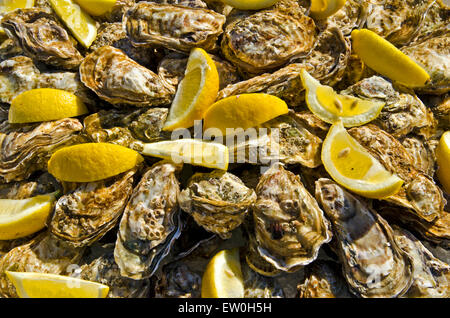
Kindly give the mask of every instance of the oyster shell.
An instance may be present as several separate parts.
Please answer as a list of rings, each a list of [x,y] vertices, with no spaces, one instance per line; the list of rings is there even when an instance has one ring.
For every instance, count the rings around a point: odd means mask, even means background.
[[[124,26],[130,39],[135,46],[162,46],[166,48],[182,52],[188,52],[195,47],[199,47],[208,51],[213,50],[217,47],[217,39],[222,34],[225,21],[225,16],[208,9],[200,8],[191,8],[171,5],[158,4],[144,1],[137,4],[125,13],[123,20]]]
[[[412,135],[401,140],[402,144],[406,150],[410,155],[412,159],[413,166],[419,171],[427,175],[432,178],[434,174],[435,170],[436,160],[435,154],[436,142],[435,140],[424,140],[424,138],[418,137]]]
[[[145,172],[141,180],[134,190],[124,212],[121,220],[114,253],[115,259],[120,269],[121,276],[137,279],[149,278],[156,271],[161,261],[168,253],[173,243],[179,237],[181,226],[179,216],[179,207],[177,201],[179,193],[179,184],[174,174],[182,168],[164,160],[155,164]]]
[[[194,271],[186,264],[182,262],[176,262],[164,266],[161,276],[156,285],[155,290],[156,298],[201,298],[201,280],[202,278],[200,274]]]
[[[287,272],[293,272],[315,260],[321,245],[330,241],[332,235],[329,228],[329,224],[314,198],[304,187],[299,177],[284,169],[281,164],[277,163],[263,174],[256,189],[257,199],[253,209],[253,213],[255,233],[256,250],[263,259],[279,270]]]
[[[393,231],[387,222],[355,196],[346,191],[329,179],[321,178],[316,183],[316,197],[324,209],[327,216],[332,221],[333,233],[337,241],[337,251],[340,261],[343,266],[343,272],[352,293],[362,297],[394,297],[402,295],[408,290],[412,283],[412,265],[410,259],[397,245],[394,239]]]
[[[83,128],[81,124],[77,119],[68,118],[55,121],[45,122],[35,125],[27,125],[17,130],[11,129],[11,131],[6,133],[0,133],[0,143],[1,147],[0,164],[0,178],[6,182],[26,180],[34,171],[47,170],[47,162],[52,154],[60,147],[72,145],[83,141],[83,139],[76,134]]]
[[[95,182],[74,184],[66,187],[72,187],[75,189],[61,196],[56,203],[55,209],[49,224],[49,229],[51,233],[60,239],[77,247],[91,245],[102,237],[117,224],[128,200],[131,195],[134,176],[137,169],[133,169],[118,176]]]
[[[24,53],[33,59],[55,67],[61,67],[65,69],[74,69],[78,67],[82,61],[82,57],[70,39],[68,33],[58,22],[54,15],[50,14],[43,10],[36,8],[19,9],[5,15],[2,20],[1,24],[9,38],[13,39],[16,45],[20,46]]]
[[[150,2],[159,3],[157,4],[176,5],[192,8],[207,8],[207,7],[206,3],[201,0],[152,0],[148,2]]]
[[[369,10],[370,1],[360,0],[347,0],[342,8],[332,15],[333,16],[328,17],[326,22],[330,25],[334,25],[340,29],[345,36],[349,36],[353,29],[358,29],[362,27],[366,21]]]
[[[218,234],[224,239],[231,238],[230,232],[242,224],[251,206],[256,200],[256,195],[253,189],[248,189],[239,178],[230,173],[218,170],[209,173],[197,173],[192,176],[188,183],[187,188],[180,193],[179,200],[180,207],[194,218],[196,222],[208,231]]]
[[[8,38],[2,42],[0,39],[0,61],[1,61],[17,56],[24,54],[21,48],[15,44],[13,40]]]
[[[150,70],[136,63],[120,50],[110,46],[104,46],[91,53],[85,58],[80,66],[80,75],[81,81],[101,98],[114,105],[122,104],[126,104],[138,106],[153,106],[171,103],[175,91],[174,87],[166,83],[157,75]]]
[[[425,14],[419,31],[415,40],[421,41],[423,38],[427,38],[433,35],[449,28],[448,22],[450,18],[450,3],[446,0],[435,0],[430,2],[431,4],[427,10]]]
[[[38,177],[33,180],[19,181],[8,183],[0,184],[0,199],[13,199],[17,200],[29,198],[34,196],[46,194],[57,191],[62,189],[59,183],[52,175],[47,172],[45,172]]]
[[[280,298],[284,297],[283,291],[276,279],[269,277],[264,276],[259,274],[254,271],[244,262],[241,267],[244,283],[244,298]]]

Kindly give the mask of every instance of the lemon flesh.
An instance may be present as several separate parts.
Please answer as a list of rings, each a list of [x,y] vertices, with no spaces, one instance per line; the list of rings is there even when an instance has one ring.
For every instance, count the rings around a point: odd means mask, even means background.
[[[109,287],[99,283],[88,281],[66,276],[51,274],[28,272],[16,272],[6,271],[6,274],[9,279],[14,285],[20,298],[105,298],[109,291]]]
[[[309,109],[318,117],[324,121],[331,124],[341,120],[345,127],[352,127],[362,125],[371,121],[378,117],[385,104],[384,102],[365,100],[359,98],[337,94],[331,87],[322,85],[307,72],[304,68],[301,72],[301,78],[306,91],[306,102]]]
[[[450,195],[450,131],[446,131],[441,137],[438,146],[436,150],[436,156],[438,167],[437,174],[438,178],[444,189]]]
[[[239,258],[239,252],[237,248],[230,250],[223,250],[217,253],[210,261],[207,266],[202,278],[201,291],[201,298],[244,298],[244,289],[243,278]]]
[[[89,14],[93,16],[99,16],[103,15],[111,10],[114,6],[117,0],[75,0],[76,3],[85,11]]]
[[[371,155],[353,138],[348,133],[340,121],[331,127],[323,143],[321,157],[325,168],[332,178],[340,185],[364,197],[380,199],[388,197],[398,192],[404,181],[394,174],[392,174],[383,167],[380,162]]]
[[[360,30],[353,30],[351,34],[352,42],[352,48],[365,64],[380,74],[408,87],[423,87],[430,79],[429,74],[420,66],[409,57],[398,49],[391,43],[375,33],[365,28]]]
[[[170,131],[179,128],[188,128],[194,125],[194,120],[201,120],[205,112],[214,102],[217,96],[219,89],[219,75],[215,64],[207,52],[200,48],[196,48],[191,51],[186,69],[185,76],[178,86],[177,91],[170,109],[168,118],[162,130]]]
[[[259,93],[244,94],[228,97],[218,101],[209,108],[204,117],[204,130],[211,129],[219,129],[223,135],[227,135],[227,128],[233,130],[239,128],[245,129],[253,127],[270,120],[281,115],[288,113],[288,107],[286,103],[278,97],[267,94]]]
[[[313,0],[311,1],[311,5],[310,12],[311,16],[317,19],[325,19],[330,16],[334,14],[338,11],[345,5],[346,1],[347,0]]]
[[[8,121],[11,123],[26,123],[46,121],[56,120],[71,117],[79,116],[89,112],[86,106],[81,99],[72,93],[63,90],[48,88],[41,88],[39,89],[34,89],[21,93],[12,100],[10,110],[9,108]]]
[[[176,163],[184,163],[216,169],[227,170],[229,162],[229,156],[228,149],[225,145],[193,139],[179,139],[179,140],[155,142],[145,144],[141,153],[144,155],[156,157],[172,161]]]
[[[59,180],[71,182],[92,182],[108,178],[114,176],[131,169],[143,161],[143,157],[137,152],[131,149],[118,145],[106,143],[86,143],[77,145],[61,148],[52,155],[48,163],[48,171]]]
[[[243,10],[257,10],[270,7],[280,0],[221,0],[223,3],[231,6],[238,9]]]
[[[82,10],[78,4],[71,0],[49,0],[52,7],[58,16],[64,23],[80,44],[81,43],[85,48],[89,48],[93,42],[96,38],[97,34],[97,29],[95,21],[86,13]]]
[[[57,192],[49,194],[36,196],[31,198],[18,200],[12,199],[0,199],[0,240],[11,240],[28,236],[39,231],[45,227],[47,219],[53,208],[53,202],[55,201]]]

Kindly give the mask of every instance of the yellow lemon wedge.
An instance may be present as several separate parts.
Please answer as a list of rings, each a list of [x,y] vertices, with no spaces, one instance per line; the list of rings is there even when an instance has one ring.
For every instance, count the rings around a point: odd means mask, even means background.
[[[73,35],[85,48],[89,48],[93,42],[96,38],[97,34],[97,29],[95,21],[86,13],[81,9],[79,5],[72,0],[49,0],[52,7],[58,16],[64,23]]]
[[[188,128],[194,125],[194,120],[201,120],[207,109],[215,102],[219,89],[219,75],[215,64],[207,52],[200,48],[196,48],[191,51],[183,80],[179,84],[167,119],[162,130],[171,131],[178,128]]]
[[[402,179],[386,170],[377,159],[370,154],[352,137],[348,133],[341,122],[336,122],[330,129],[323,143],[321,157],[325,168],[332,178],[340,185],[364,197],[380,199],[388,197],[396,193],[401,187],[403,183]]]
[[[444,189],[450,195],[450,131],[446,131],[441,137],[438,145],[436,151],[436,156],[438,167],[437,174],[438,178]]]
[[[280,0],[221,0],[223,3],[231,6],[238,9],[243,10],[258,10],[270,7]]]
[[[313,18],[320,19],[325,19],[330,16],[334,14],[344,6],[346,2],[346,0],[312,0],[311,3],[310,13]]]
[[[26,123],[46,121],[56,120],[71,117],[79,116],[89,112],[86,106],[81,99],[72,93],[63,90],[48,88],[42,88],[38,89],[34,89],[21,93],[12,100],[8,115],[8,121],[11,123]]]
[[[85,11],[89,14],[93,16],[100,16],[108,12],[113,8],[116,3],[117,0],[75,0],[76,3]]]
[[[375,33],[365,28],[360,30],[353,30],[351,34],[352,42],[352,48],[367,66],[380,74],[408,87],[423,87],[430,79],[429,74],[420,66],[409,57],[398,49],[391,43]]]
[[[31,272],[17,272],[5,271],[6,275],[15,287],[18,295],[22,298],[105,298],[109,291],[109,287],[105,285],[98,283],[84,280],[67,276],[51,274]]]
[[[59,180],[71,182],[93,182],[111,177],[131,169],[143,161],[143,157],[137,152],[131,149],[118,145],[106,143],[86,143],[62,148],[56,151],[51,157],[48,163],[48,171]]]
[[[202,278],[201,289],[201,298],[244,298],[244,286],[239,257],[239,250],[236,248],[229,250],[223,250],[214,255],[208,264]]]
[[[179,140],[165,141],[145,144],[141,153],[144,155],[156,157],[168,160],[177,163],[184,163],[216,169],[228,170],[229,158],[228,148],[222,144],[194,139],[177,139]]]
[[[365,100],[359,98],[337,94],[331,86],[321,85],[319,81],[312,77],[304,68],[301,72],[301,78],[306,91],[306,102],[309,109],[318,117],[324,121],[332,124],[339,120],[342,121],[345,127],[352,127],[362,125],[371,121],[378,117],[385,104],[384,102]]]
[[[277,97],[272,95],[260,93],[253,93],[251,94],[243,94],[228,97],[218,101],[209,108],[204,117],[204,122],[203,129],[206,130],[210,128],[219,129],[223,135],[227,135],[227,128],[232,129],[240,128],[245,129],[256,126],[281,115],[288,113],[288,106],[284,101]]]
[[[48,217],[53,208],[53,203],[56,199],[57,192],[37,196],[25,199],[0,199],[0,240],[11,240],[28,236],[44,228]]]

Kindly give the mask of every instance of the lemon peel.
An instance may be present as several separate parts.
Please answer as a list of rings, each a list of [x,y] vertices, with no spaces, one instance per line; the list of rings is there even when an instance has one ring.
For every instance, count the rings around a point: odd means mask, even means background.
[[[450,131],[446,131],[441,137],[438,145],[436,149],[436,158],[438,166],[437,174],[438,178],[444,189],[450,195]]]
[[[313,18],[320,19],[325,19],[330,16],[334,14],[338,11],[345,5],[346,1],[347,0],[312,0],[311,3],[310,13]]]

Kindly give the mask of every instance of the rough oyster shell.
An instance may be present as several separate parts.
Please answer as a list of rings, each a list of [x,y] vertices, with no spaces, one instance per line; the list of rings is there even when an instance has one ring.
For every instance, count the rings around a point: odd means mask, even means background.
[[[176,5],[193,8],[207,8],[207,7],[206,3],[201,0],[152,0],[148,2],[152,2],[160,4],[172,5]]]
[[[175,92],[175,88],[166,83],[157,75],[150,70],[140,65],[131,59],[124,53],[120,50],[110,46],[104,46],[91,53],[85,58],[80,66],[80,75],[81,81],[101,98],[114,105],[121,104],[128,104],[138,106],[154,106],[170,103]]]
[[[17,56],[24,54],[21,48],[15,44],[13,40],[8,38],[2,42],[0,41],[0,61],[1,61]],[[1,15],[0,18],[1,20]]]
[[[278,282],[273,278],[264,276],[259,274],[254,271],[245,263],[241,264],[241,268],[244,282],[244,298],[280,298],[284,297],[283,291]]]
[[[198,8],[190,8],[173,5],[166,5],[143,1],[137,4],[125,13],[123,20],[124,26],[130,39],[135,46],[160,46],[182,52],[188,52],[195,47],[199,47],[209,51],[217,48],[217,38],[222,34],[225,21],[225,16],[208,9]]]
[[[424,138],[413,136],[409,136],[402,139],[401,142],[404,147],[412,158],[413,166],[419,171],[427,175],[432,178],[434,174],[435,170],[436,160],[435,154],[436,142],[435,140],[424,140]]]
[[[57,191],[62,189],[60,184],[52,175],[47,172],[45,172],[38,177],[34,180],[19,181],[10,183],[0,184],[0,199],[13,199],[17,200],[29,198],[34,196],[46,194]]]
[[[102,237],[117,224],[130,196],[132,191],[133,181],[136,169],[133,169],[118,176],[95,182],[74,184],[70,186],[75,189],[61,196],[56,203],[55,209],[49,224],[49,229],[51,233],[60,239],[66,241],[74,246],[84,246],[91,245]]]
[[[31,8],[29,9],[19,9],[5,15],[2,20],[1,24],[9,38],[13,39],[17,45],[21,47],[25,54],[33,59],[52,66],[61,67],[65,69],[74,69],[78,67],[82,61],[82,57],[71,41],[67,32],[57,21],[55,16],[37,8]]]
[[[366,21],[367,15],[369,11],[369,2],[364,0],[347,0],[342,8],[334,14],[332,16],[328,17],[326,22],[330,25],[334,25],[340,29],[345,36],[349,36],[353,29],[357,29],[363,26]]]
[[[393,236],[393,232],[388,223],[356,197],[344,190],[329,179],[321,178],[316,183],[316,197],[323,207],[333,226],[333,233],[337,240],[338,255],[343,267],[343,272],[351,291],[357,296],[366,297],[394,297],[402,295],[408,290],[412,283],[412,265],[410,260],[407,256],[397,245]]]
[[[189,181],[187,188],[180,193],[179,200],[180,207],[194,218],[196,222],[207,230],[219,235],[224,239],[232,237],[230,232],[242,224],[251,206],[256,200],[256,195],[253,189],[248,189],[239,178],[230,173],[218,170],[208,173],[197,173],[193,175]]]
[[[302,266],[307,265],[316,259],[321,245],[330,241],[332,235],[329,228],[329,224],[314,198],[304,187],[299,177],[284,169],[281,164],[276,163],[263,174],[256,189],[257,197],[253,210],[255,233],[256,250],[262,258],[280,271],[291,272],[298,270]]]
[[[432,3],[427,10],[422,22],[420,29],[415,40],[421,41],[423,38],[427,38],[433,35],[449,28],[448,22],[450,18],[450,3],[446,0],[435,0],[430,2]]]
[[[83,142],[83,139],[76,134],[83,128],[81,124],[77,119],[67,118],[56,121],[46,122],[36,125],[25,126],[20,129],[16,130],[11,129],[7,134],[0,133],[0,144],[1,148],[0,163],[0,178],[7,182],[14,180],[19,181],[27,179],[33,172],[40,170],[47,170],[47,162],[52,154],[61,147]]]
[[[177,200],[179,193],[179,184],[174,173],[182,168],[164,160],[154,165],[145,172],[141,180],[134,190],[122,217],[118,233],[114,255],[122,276],[137,279],[149,278],[156,271],[161,261],[168,253],[174,241],[180,234],[179,206]]]
[[[155,288],[156,298],[201,298],[201,275],[192,270],[187,264],[180,262],[176,262],[164,266],[161,276],[157,283]]]

